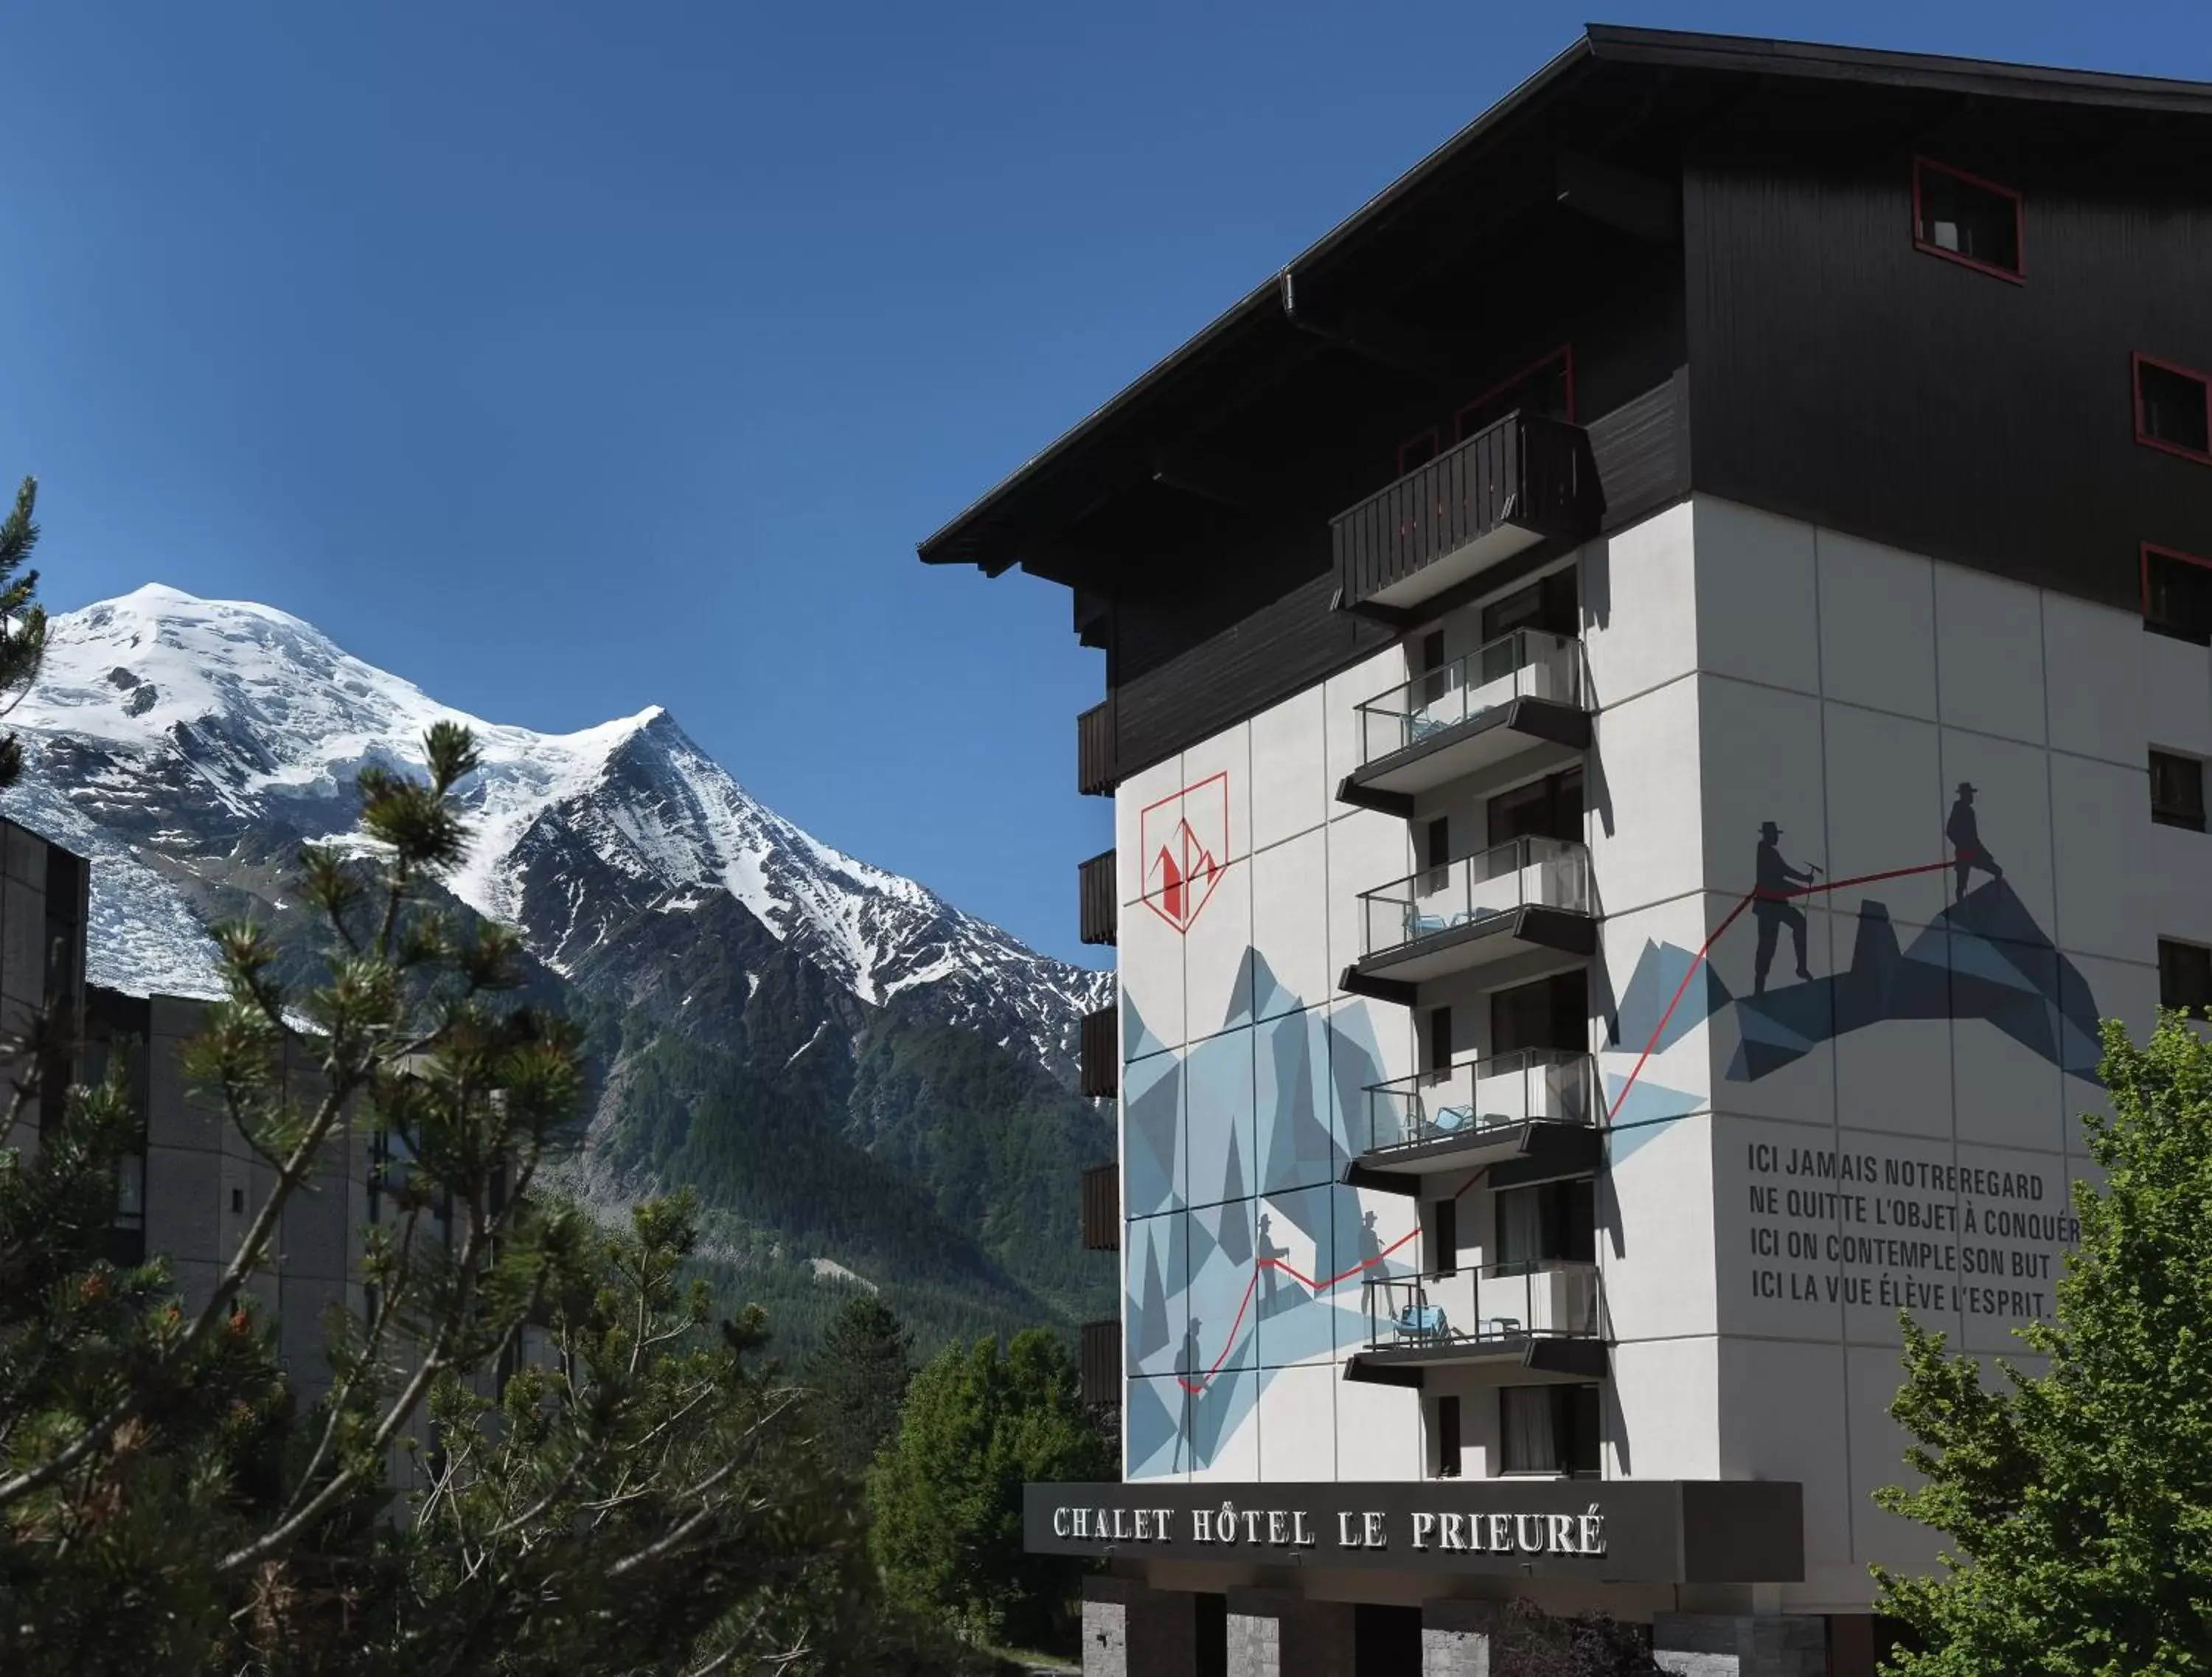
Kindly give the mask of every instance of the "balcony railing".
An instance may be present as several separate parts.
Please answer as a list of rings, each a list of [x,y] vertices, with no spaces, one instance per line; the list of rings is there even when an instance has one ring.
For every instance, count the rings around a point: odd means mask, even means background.
[[[1530,1048],[1372,1085],[1366,1090],[1365,1134],[1354,1139],[1365,1154],[1454,1140],[1478,1144],[1499,1132],[1532,1122],[1594,1127],[1601,1112],[1594,1059],[1588,1054]]]
[[[1081,942],[1092,945],[1115,945],[1118,933],[1118,908],[1115,850],[1109,849],[1079,864],[1079,925]]]
[[[1085,1403],[1095,1407],[1117,1407],[1122,1401],[1122,1326],[1116,1317],[1083,1323],[1079,1328],[1079,1364],[1081,1397]]]
[[[1438,1360],[1476,1360],[1488,1356],[1523,1358],[1531,1340],[1563,1340],[1602,1341],[1609,1337],[1604,1309],[1601,1272],[1595,1263],[1540,1259],[1528,1263],[1466,1268],[1401,1278],[1378,1277],[1367,1284],[1368,1349],[1378,1352],[1434,1353]]]
[[[1085,1168],[1081,1176],[1081,1210],[1082,1244],[1085,1250],[1112,1251],[1120,1249],[1121,1226],[1121,1200],[1118,1164],[1109,1163]]]
[[[1331,521],[1340,598],[1349,609],[1378,608],[1385,613],[1408,611],[1547,538],[1577,542],[1595,532],[1604,506],[1587,432],[1565,422],[1517,414],[1508,416],[1412,471]]]
[[[1585,915],[1595,912],[1587,848],[1577,842],[1526,837],[1360,894],[1363,958],[1371,958],[1432,938],[1486,929],[1522,908],[1541,907]]]
[[[1536,699],[1580,711],[1585,708],[1583,648],[1578,638],[1531,630],[1516,630],[1440,668],[1423,673],[1358,706],[1363,767],[1431,740],[1465,724],[1502,713],[1517,699]]]
[[[1084,1015],[1081,1018],[1079,1064],[1079,1092],[1085,1097],[1106,1098],[1117,1095],[1120,1058],[1116,1006],[1110,1003]]]
[[[1106,700],[1078,715],[1079,793],[1087,795],[1095,794],[1111,795],[1118,781],[1117,758],[1118,738],[1115,701],[1110,693]]]

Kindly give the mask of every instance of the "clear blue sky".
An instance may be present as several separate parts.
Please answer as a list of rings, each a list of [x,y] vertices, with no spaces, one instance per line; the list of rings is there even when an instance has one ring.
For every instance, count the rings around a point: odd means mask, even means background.
[[[1074,863],[1111,842],[1109,805],[1073,794],[1073,715],[1101,696],[1100,655],[1074,645],[1065,594],[1031,579],[921,568],[912,545],[1568,43],[1586,10],[1549,2],[936,4],[279,3],[35,0],[9,9],[9,139],[0,149],[0,475],[39,474],[49,601],[67,607],[150,581],[280,605],[449,702],[495,719],[567,730],[660,702],[757,793],[830,843],[917,878],[1041,947],[1078,957]],[[2212,78],[2212,19],[2203,3],[1619,3],[1607,19]]]

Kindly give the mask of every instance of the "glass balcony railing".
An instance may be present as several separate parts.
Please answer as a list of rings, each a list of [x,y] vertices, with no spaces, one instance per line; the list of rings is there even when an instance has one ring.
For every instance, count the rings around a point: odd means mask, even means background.
[[[1607,1337],[1601,1270],[1595,1263],[1549,1259],[1397,1278],[1378,1277],[1367,1283],[1369,1349],[1375,1351],[1431,1350],[1462,1356],[1489,1348],[1506,1355],[1531,1338],[1602,1340]]]
[[[1583,645],[1575,636],[1517,629],[1438,669],[1422,673],[1358,707],[1363,768],[1524,697],[1553,702],[1579,710],[1585,708]]]
[[[1430,937],[1472,927],[1525,907],[1540,906],[1586,914],[1595,911],[1587,848],[1575,842],[1528,836],[1360,894],[1363,958],[1376,956]]]
[[[1532,1121],[1585,1126],[1595,1124],[1599,1110],[1594,1061],[1590,1054],[1533,1048],[1461,1064],[1368,1087],[1363,1147],[1365,1153],[1450,1139],[1474,1141]]]

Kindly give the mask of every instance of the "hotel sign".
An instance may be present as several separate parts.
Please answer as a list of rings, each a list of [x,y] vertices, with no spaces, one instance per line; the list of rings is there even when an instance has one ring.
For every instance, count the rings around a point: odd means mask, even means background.
[[[1229,1562],[1241,1565],[1389,1567],[1402,1571],[1574,1574],[1601,1580],[1687,1583],[1798,1582],[1803,1577],[1802,1490],[1796,1483],[1769,1481],[1437,1480],[1310,1485],[1169,1482],[1025,1486],[1024,1545],[1030,1552]]]

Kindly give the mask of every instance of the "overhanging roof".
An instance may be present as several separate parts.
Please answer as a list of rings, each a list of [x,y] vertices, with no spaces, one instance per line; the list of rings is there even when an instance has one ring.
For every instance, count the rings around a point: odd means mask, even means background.
[[[1066,432],[916,547],[924,563],[975,563],[992,576],[1030,558],[1030,544],[1079,520],[1101,498],[1100,483],[1143,473],[1148,434],[1177,392],[1247,352],[1267,358],[1279,353],[1269,339],[1296,336],[1290,319],[1299,289],[1345,262],[1429,189],[1502,141],[1522,118],[1557,100],[1600,67],[1824,82],[2203,118],[2212,115],[2212,83],[1767,39],[1591,24],[1576,41],[1176,349]]]

